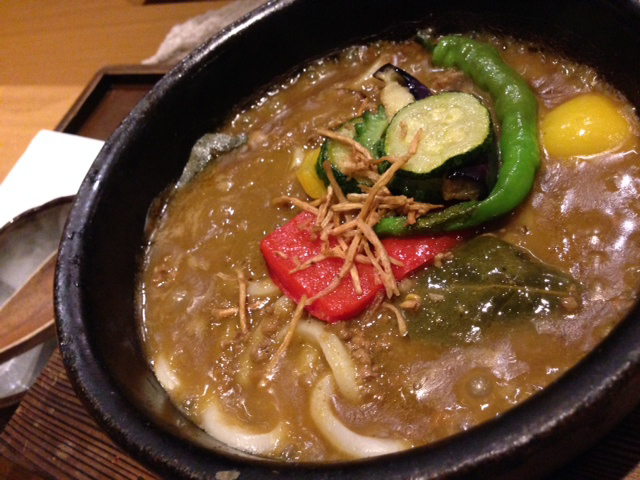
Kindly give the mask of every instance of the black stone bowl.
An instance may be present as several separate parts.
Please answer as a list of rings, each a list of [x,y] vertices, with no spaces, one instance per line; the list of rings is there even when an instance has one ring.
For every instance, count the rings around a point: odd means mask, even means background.
[[[154,199],[178,177],[196,139],[220,125],[234,107],[252,98],[272,81],[309,60],[346,45],[379,36],[406,37],[419,26],[435,26],[439,34],[480,29],[542,42],[598,69],[606,79],[622,91],[633,104],[640,107],[640,78],[635,73],[640,61],[640,2],[629,0],[526,0],[284,0],[270,2],[206,43],[172,71],[142,101],[107,142],[82,185],[70,215],[60,249],[55,296],[58,334],[64,362],[78,394],[105,430],[129,453],[166,477],[215,478],[217,471],[239,471],[241,480],[257,478],[454,478],[525,478],[542,476],[592,444],[640,401],[640,315],[637,309],[593,352],[555,384],[499,418],[435,444],[384,457],[336,464],[285,464],[237,452],[218,443],[184,418],[170,403],[141,355],[136,326],[135,291],[147,213]]]

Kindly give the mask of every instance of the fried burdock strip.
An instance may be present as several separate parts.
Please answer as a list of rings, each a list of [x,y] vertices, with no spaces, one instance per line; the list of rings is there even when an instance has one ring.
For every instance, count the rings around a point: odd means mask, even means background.
[[[326,195],[312,204],[295,198],[283,197],[276,199],[277,205],[289,204],[316,215],[313,230],[323,242],[323,250],[320,254],[297,264],[291,273],[295,273],[328,258],[337,257],[345,259],[340,271],[328,286],[308,299],[307,304],[313,303],[316,299],[326,295],[335,290],[346,276],[350,274],[356,293],[363,292],[356,263],[366,263],[373,266],[377,277],[384,287],[388,299],[400,293],[391,266],[402,264],[389,256],[381,241],[372,228],[383,215],[396,211],[406,215],[412,221],[438,206],[417,202],[405,196],[393,196],[387,186],[395,174],[416,152],[423,133],[421,130],[416,133],[406,154],[401,157],[385,157],[377,161],[367,149],[352,138],[326,130],[319,130],[321,135],[343,143],[351,148],[352,153],[350,167],[354,173],[358,173],[361,177],[375,180],[372,185],[363,187],[363,193],[345,195],[335,177],[331,166],[327,161],[323,164],[329,183]],[[380,160],[391,162],[391,167],[381,175],[378,174],[376,165]],[[336,242],[335,246],[330,246],[330,238],[334,238]]]

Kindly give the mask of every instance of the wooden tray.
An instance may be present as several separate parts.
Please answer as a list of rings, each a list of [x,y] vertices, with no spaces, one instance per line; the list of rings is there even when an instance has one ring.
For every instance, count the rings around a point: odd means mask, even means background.
[[[97,73],[56,128],[59,131],[102,140],[106,140],[133,108],[151,88],[168,70],[163,67],[147,66],[116,66],[106,67]]]

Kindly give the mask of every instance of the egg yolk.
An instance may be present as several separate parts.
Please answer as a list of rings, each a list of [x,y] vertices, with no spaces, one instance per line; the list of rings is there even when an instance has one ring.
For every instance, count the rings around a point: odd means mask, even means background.
[[[550,155],[564,158],[576,156],[590,156],[611,150],[619,146],[629,134],[630,127],[628,122],[614,102],[604,95],[597,93],[589,93],[579,95],[551,110],[544,118],[541,125],[542,141],[547,151]]]

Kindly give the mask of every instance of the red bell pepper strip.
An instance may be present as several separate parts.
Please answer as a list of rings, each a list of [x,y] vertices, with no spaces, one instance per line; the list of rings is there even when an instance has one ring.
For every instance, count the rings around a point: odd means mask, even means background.
[[[304,294],[308,299],[327,287],[339,273],[344,263],[344,259],[328,258],[304,269],[291,273],[296,267],[296,262],[302,263],[322,253],[322,242],[309,230],[316,220],[312,213],[303,212],[286,224],[265,237],[261,243],[261,250],[266,262],[272,279],[285,294],[298,303]],[[373,266],[357,263],[357,267],[363,294],[358,294],[349,275],[343,278],[338,288],[319,298],[306,307],[307,311],[316,318],[330,323],[355,317],[369,305],[383,286],[377,278]],[[462,233],[407,237],[389,237],[381,240],[389,256],[402,262],[402,266],[393,265],[392,269],[396,279],[400,280],[418,268],[432,262],[436,255],[448,251],[454,247],[465,237]]]

